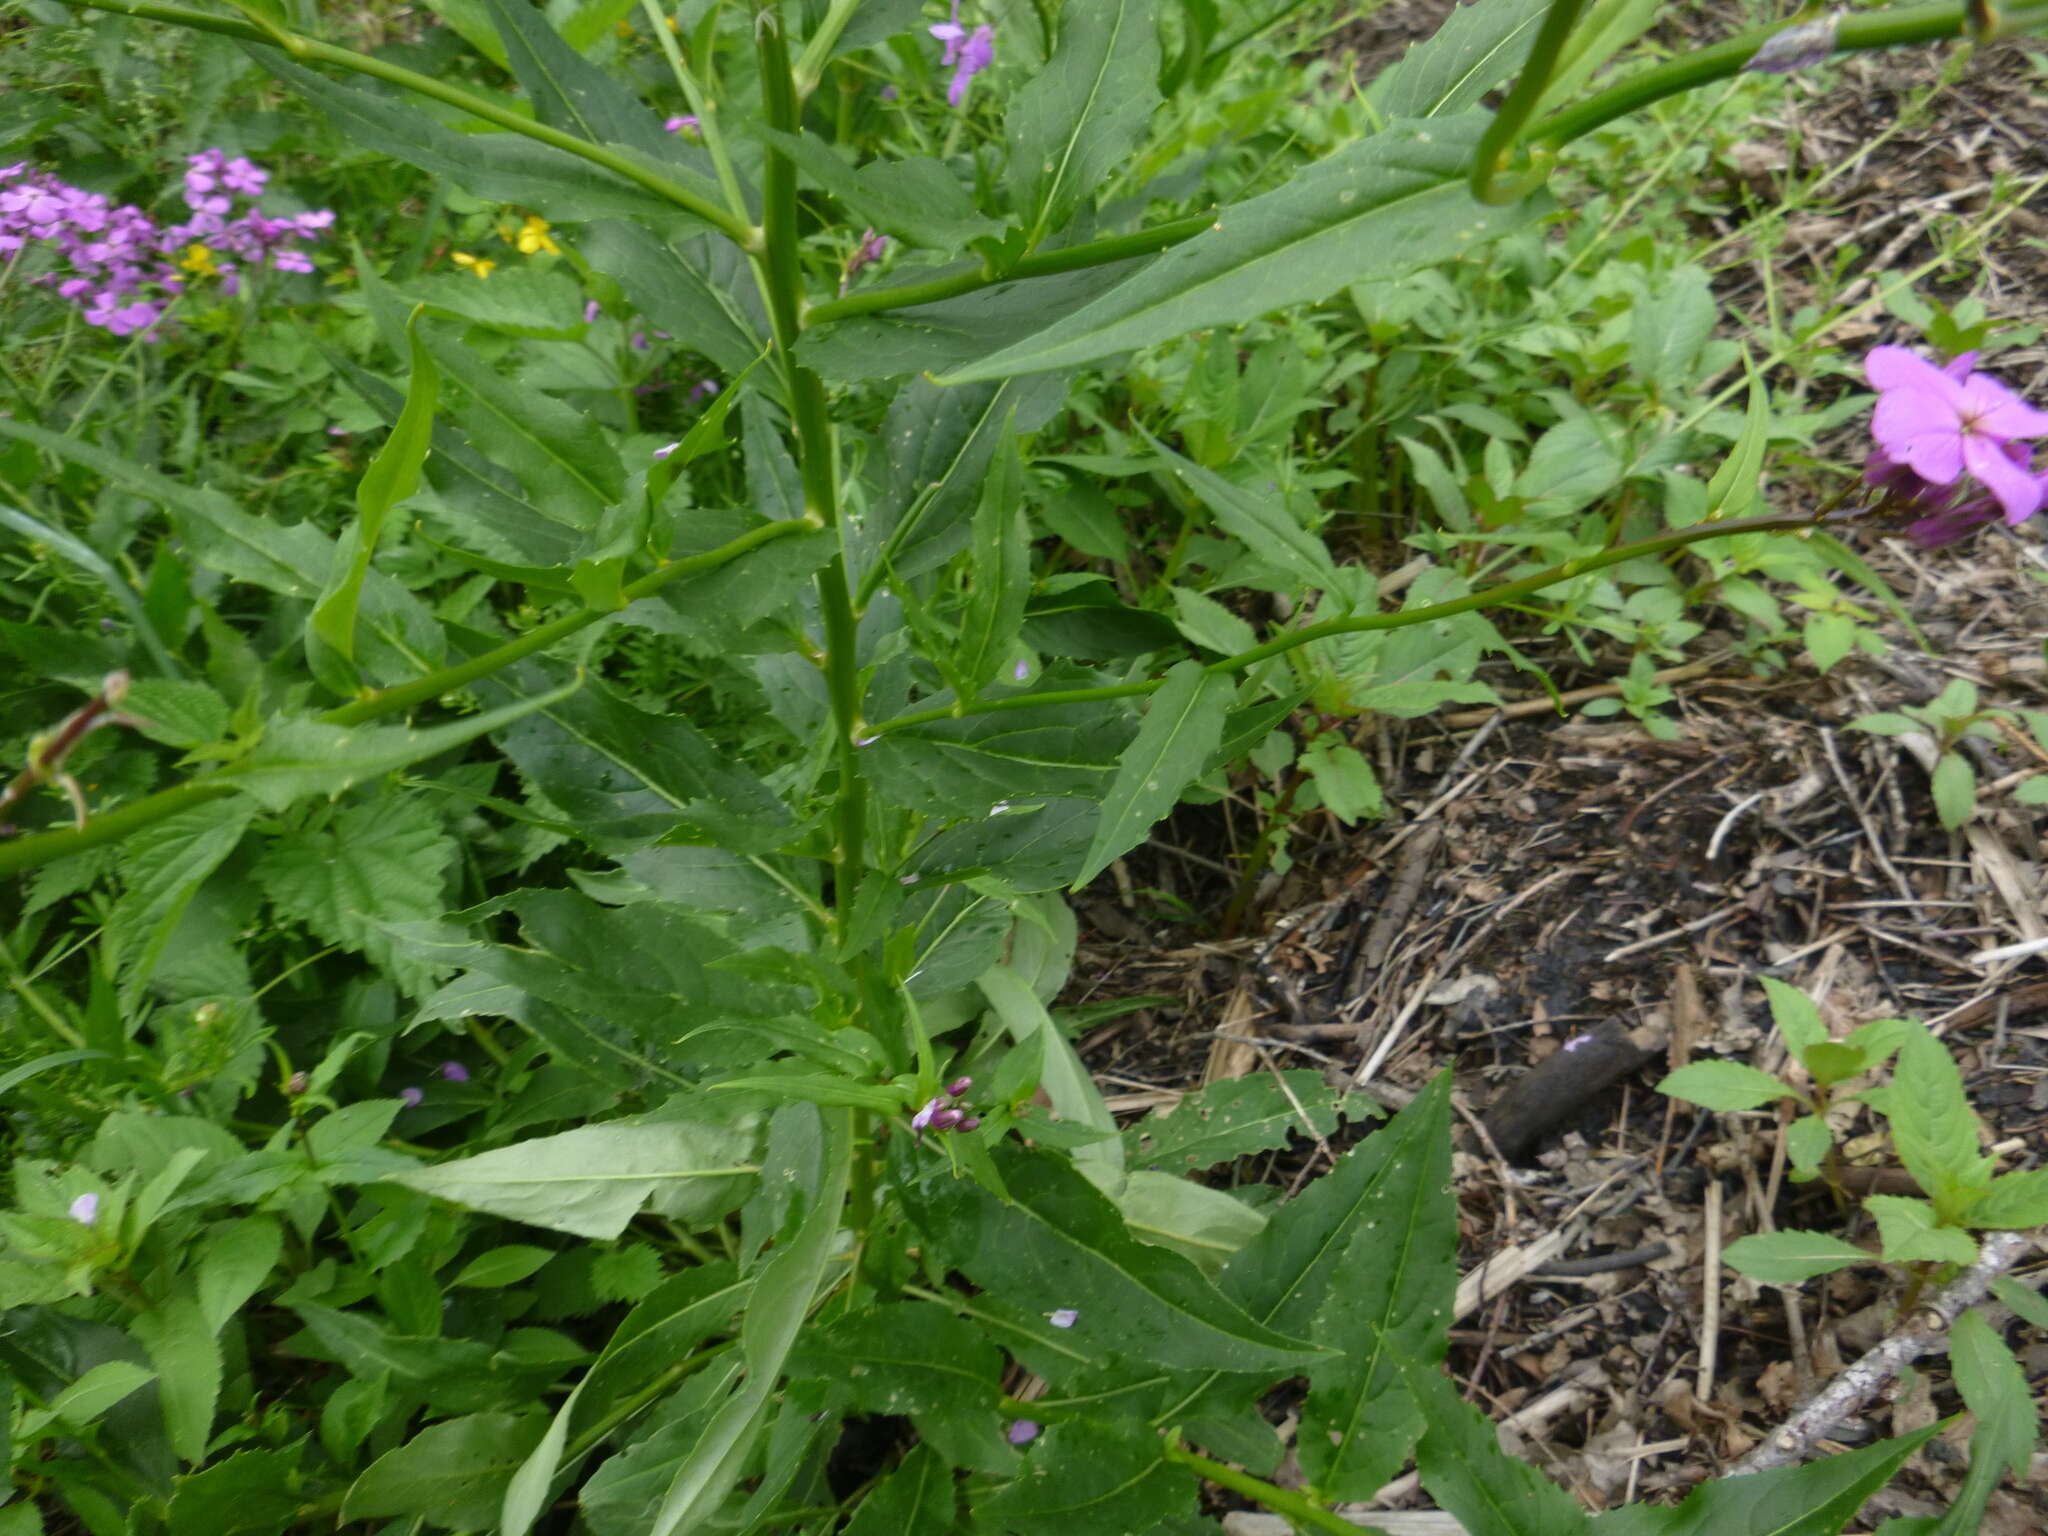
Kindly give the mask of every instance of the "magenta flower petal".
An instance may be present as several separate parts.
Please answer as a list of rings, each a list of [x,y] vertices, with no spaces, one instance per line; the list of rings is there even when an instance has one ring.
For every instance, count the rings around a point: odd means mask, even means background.
[[[1961,408],[1962,388],[1959,380],[1906,348],[1894,346],[1881,346],[1872,349],[1865,359],[1865,373],[1870,383],[1881,391],[1907,390],[1930,394],[1957,410]]]
[[[2002,444],[1971,433],[1962,439],[1961,454],[1972,476],[1993,493],[2004,510],[2008,523],[2016,525],[2031,516],[2041,505],[2041,483],[2023,467],[2015,463]]]
[[[1986,375],[1973,375],[1963,385],[1960,415],[1973,433],[2002,438],[2035,438],[2048,436],[2048,412],[2030,407],[2007,387]]]

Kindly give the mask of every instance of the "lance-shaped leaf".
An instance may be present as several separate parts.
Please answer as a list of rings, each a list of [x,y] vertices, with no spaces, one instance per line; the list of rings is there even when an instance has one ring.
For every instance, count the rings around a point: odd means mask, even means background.
[[[290,61],[279,49],[250,45],[246,50],[266,69],[321,108],[349,141],[450,180],[481,199],[533,208],[556,222],[573,223],[597,218],[642,217],[667,230],[704,227],[699,220],[673,202],[578,155],[511,131],[464,134],[386,94],[333,81]],[[723,203],[717,182],[670,160],[660,163],[660,174],[709,203]]]
[[[672,244],[640,225],[605,220],[584,230],[580,250],[593,267],[615,278],[640,314],[652,325],[670,334],[678,345],[703,354],[729,375],[743,374],[764,351],[766,336],[745,258],[726,241],[702,236]],[[774,372],[765,370],[756,382],[768,389],[776,388]]]
[[[995,678],[1022,624],[1031,577],[1031,544],[1022,504],[1023,467],[1014,434],[1006,433],[973,521],[969,577],[971,584],[962,617],[956,667],[963,689],[978,689]]]
[[[1100,800],[1113,780],[1117,758],[1131,738],[1129,719],[1091,706],[1059,705],[1038,709],[946,719],[887,734],[861,752],[862,769],[874,790],[894,805],[947,817],[1006,815],[1010,802],[1067,796]]]
[[[1853,1450],[1840,1450],[1808,1464],[1745,1476],[1709,1478],[1676,1507],[1634,1503],[1596,1516],[1591,1525],[1592,1536],[1719,1536],[1726,1532],[1768,1532],[1772,1536],[1835,1536],[1872,1496],[1885,1487],[1910,1455],[1943,1427],[1938,1422],[1903,1436]]]
[[[1342,1280],[1329,1286],[1308,1335],[1344,1354],[1313,1367],[1299,1448],[1305,1470],[1327,1498],[1366,1498],[1400,1471],[1413,1447],[1421,1419],[1404,1370],[1435,1368],[1447,1352],[1447,1302],[1457,1288],[1457,1211],[1450,1195],[1450,1147],[1447,1133],[1424,1136],[1378,1180],[1352,1215],[1350,1248],[1341,1266]]]
[[[1477,105],[1486,93],[1518,71],[1549,8],[1548,0],[1480,0],[1453,7],[1435,34],[1411,46],[1396,63],[1377,76],[1365,94],[1365,101],[1390,118],[1421,118],[1457,114]]]
[[[1465,1402],[1434,1362],[1402,1361],[1409,1391],[1419,1402],[1428,1427],[1418,1448],[1417,1463],[1425,1487],[1441,1507],[1456,1516],[1469,1536],[1574,1536],[1589,1529],[1589,1518],[1575,1499],[1533,1467],[1501,1450],[1494,1425],[1481,1410]]]
[[[1274,191],[1222,210],[1210,230],[1168,251],[1110,291],[1031,336],[945,374],[939,382],[953,384],[1075,366],[1177,337],[1202,327],[1238,324],[1292,304],[1317,301],[1349,285],[1383,279],[1473,251],[1482,242],[1531,223],[1554,204],[1541,194],[1511,207],[1484,206],[1470,196],[1465,179],[1487,116],[1471,114],[1392,126],[1312,165]]]
[[[1227,675],[1207,673],[1199,662],[1183,661],[1172,668],[1154,696],[1135,740],[1120,759],[1116,779],[1110,787],[1089,853],[1072,887],[1078,890],[1127,850],[1137,845],[1179,800],[1182,790],[1201,772],[1220,741],[1225,717],[1235,694],[1235,680]]]
[[[1293,1135],[1326,1136],[1336,1129],[1339,1111],[1336,1095],[1317,1070],[1300,1070],[1219,1081],[1185,1097],[1170,1109],[1156,1111],[1122,1133],[1127,1153],[1133,1166],[1177,1173],[1193,1173],[1241,1156],[1285,1147]],[[1347,1102],[1343,1111],[1353,1114],[1377,1110],[1360,1110]]]
[[[311,633],[346,661],[353,662],[357,603],[390,508],[416,494],[431,441],[440,374],[417,331],[420,311],[416,308],[409,326],[412,370],[405,403],[398,421],[359,482],[356,495],[357,517],[336,546],[324,591],[315,606],[310,622]]]
[[[1146,433],[1147,439],[1175,476],[1193,492],[1222,528],[1262,559],[1281,566],[1319,590],[1341,589],[1328,549],[1316,535],[1301,527],[1291,512],[1277,498],[1237,484],[1181,456]]]
[[[662,129],[654,114],[614,77],[582,57],[528,0],[485,0],[505,50],[505,62],[531,100],[539,121],[595,144],[631,145],[658,159],[669,159],[678,145]]]
[[[752,122],[745,130],[789,156],[807,176],[848,210],[854,220],[915,246],[946,252],[957,251],[975,239],[1000,234],[1003,224],[978,212],[966,188],[942,162],[926,157],[877,161],[855,170],[832,147],[813,135],[792,135]]]
[[[387,1176],[389,1180],[474,1210],[573,1235],[606,1241],[617,1238],[636,1214],[659,1194],[668,1215],[695,1223],[737,1208],[751,1184],[758,1135],[751,1125],[708,1119],[620,1122],[586,1126],[441,1164]]]
[[[581,530],[594,529],[607,509],[622,500],[626,479],[618,453],[597,421],[536,389],[507,381],[480,360],[453,334],[430,326],[421,328],[429,350],[445,372],[468,392],[472,404],[458,413],[475,443],[518,475],[531,497],[547,514]]]
[[[1005,118],[1011,203],[1024,223],[1026,248],[1034,246],[1049,232],[1064,228],[1075,212],[1115,175],[1142,138],[1159,100],[1156,0],[1098,0],[1062,10],[1053,58],[1013,97]]]
[[[1027,1470],[1020,1476],[977,1499],[974,1512],[988,1529],[1053,1536],[1120,1536],[1179,1528],[1166,1523],[1193,1514],[1198,1491],[1195,1478],[1163,1457],[1159,1435],[1143,1423],[1124,1418],[1053,1423],[1027,1451]]]
[[[1072,1308],[1079,1316],[1071,1335],[1076,1347],[1173,1365],[1286,1374],[1318,1358],[1317,1349],[1258,1323],[1208,1283],[1189,1260],[1131,1237],[1114,1205],[1063,1158],[1021,1151],[1000,1153],[994,1160],[1010,1199],[1000,1198],[973,1180],[941,1174],[907,1197],[930,1245],[976,1284],[1017,1305],[1043,1311]]]

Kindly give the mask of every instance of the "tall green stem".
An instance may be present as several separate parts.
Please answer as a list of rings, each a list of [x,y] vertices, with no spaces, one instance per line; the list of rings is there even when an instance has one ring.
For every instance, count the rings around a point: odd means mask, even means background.
[[[1470,182],[1473,197],[1484,203],[1503,204],[1517,202],[1537,189],[1547,177],[1551,155],[1548,149],[1536,156],[1528,172],[1504,182],[1497,180],[1506,174],[1515,147],[1550,86],[1560,56],[1587,0],[1554,0],[1522,70],[1475,150]]]
[[[763,269],[768,307],[778,358],[791,403],[806,513],[827,529],[839,532],[836,448],[822,380],[798,362],[795,349],[802,327],[803,276],[799,244],[796,166],[786,154],[770,148],[763,179]],[[823,668],[833,715],[834,755],[838,770],[833,816],[834,907],[842,922],[849,916],[862,874],[866,791],[856,756],[856,742],[861,732],[856,613],[849,585],[842,536],[839,547],[816,578],[824,636]],[[789,57],[781,0],[759,1],[754,27],[762,79],[764,111],[770,127],[791,135],[801,132],[801,104]]]

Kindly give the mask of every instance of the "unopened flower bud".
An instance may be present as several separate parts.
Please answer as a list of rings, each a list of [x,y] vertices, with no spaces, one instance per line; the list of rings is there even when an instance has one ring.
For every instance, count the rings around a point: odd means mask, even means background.
[[[948,1096],[958,1098],[967,1092],[972,1086],[972,1078],[964,1075],[948,1083],[945,1091]]]
[[[288,1080],[286,1087],[288,1094],[294,1097],[301,1096],[307,1092],[309,1085],[308,1075],[303,1071],[294,1071]]]
[[[117,705],[124,701],[129,691],[130,683],[130,674],[125,670],[119,670],[107,675],[103,682],[102,695],[109,706]]]
[[[1817,66],[1836,51],[1836,35],[1841,13],[1830,12],[1824,15],[1795,23],[1774,34],[1755,52],[1743,67],[1746,71],[1787,74]]]
[[[979,1118],[974,1116],[965,1116],[960,1121],[956,1129],[962,1132],[972,1132],[979,1129],[981,1122]]]
[[[934,1112],[931,1122],[931,1127],[935,1132],[953,1129],[963,1120],[963,1112],[955,1108],[947,1107]]]

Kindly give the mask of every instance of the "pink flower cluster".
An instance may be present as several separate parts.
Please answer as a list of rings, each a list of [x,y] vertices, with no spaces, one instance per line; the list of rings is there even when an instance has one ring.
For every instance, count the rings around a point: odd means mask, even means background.
[[[50,269],[30,279],[80,307],[87,321],[119,337],[139,333],[152,340],[166,309],[195,276],[218,279],[224,293],[238,293],[242,269],[267,266],[285,272],[311,272],[313,262],[295,243],[317,237],[335,221],[332,211],[307,212],[288,218],[268,218],[251,207],[235,212],[237,199],[253,201],[266,187],[270,174],[247,159],[210,148],[188,157],[182,195],[191,216],[180,222],[162,225],[140,208],[71,186],[22,162],[0,169],[0,259],[11,265],[37,246],[48,252]]]
[[[1907,533],[1925,548],[1951,542],[2002,516],[2009,525],[2018,525],[2048,504],[2048,468],[2034,469],[2032,439],[2048,438],[2048,412],[2029,406],[1998,380],[1973,371],[1977,353],[1964,353],[1940,368],[1900,346],[1874,347],[1865,360],[1866,377],[1880,392],[1871,427],[1877,445],[1866,463],[1864,482],[1884,494],[1879,508],[1915,517]]]
[[[955,69],[947,94],[948,103],[957,109],[963,103],[971,80],[993,63],[995,34],[993,26],[984,23],[969,31],[959,20],[959,0],[952,0],[949,22],[928,26],[928,33],[941,41],[943,48],[941,65]]]

